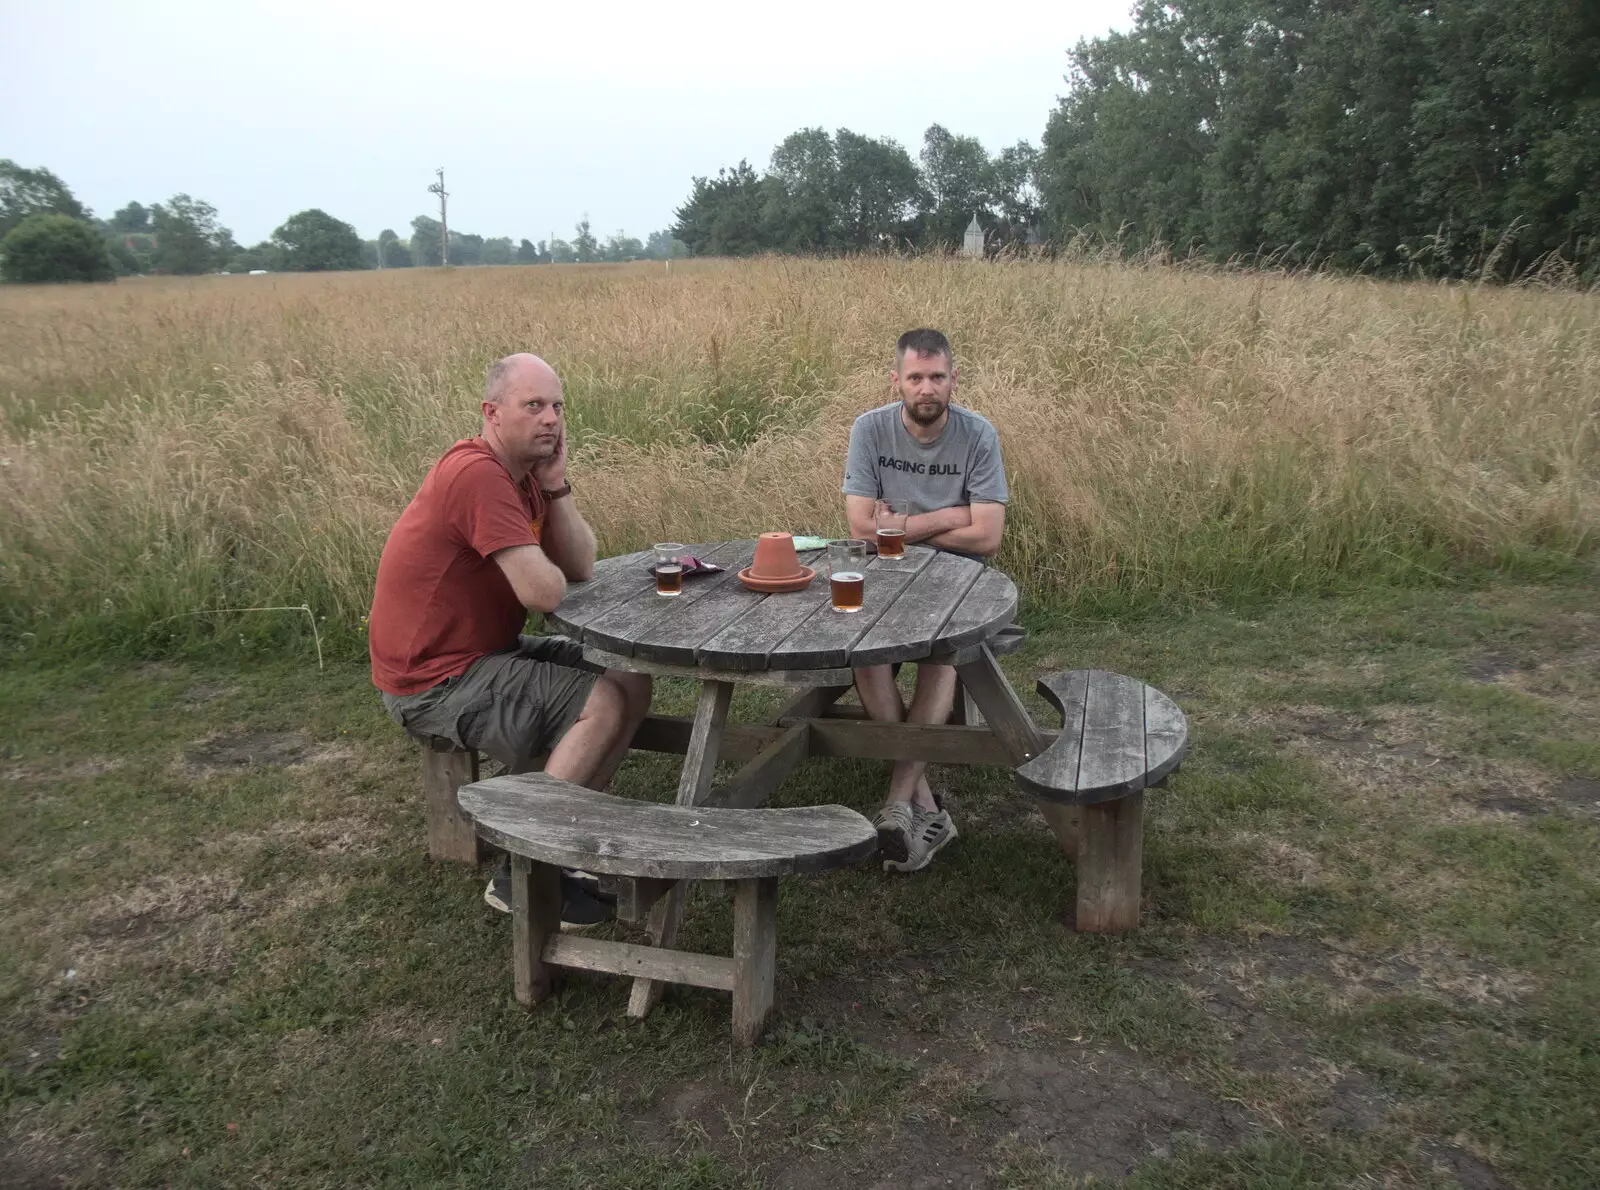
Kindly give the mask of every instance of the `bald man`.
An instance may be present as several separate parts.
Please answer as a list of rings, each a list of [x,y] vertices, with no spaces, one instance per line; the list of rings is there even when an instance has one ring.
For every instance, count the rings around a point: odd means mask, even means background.
[[[504,763],[511,772],[525,771],[544,752],[546,774],[595,789],[605,788],[648,710],[652,688],[648,676],[587,667],[575,642],[520,634],[529,611],[550,612],[562,601],[568,582],[591,578],[597,546],[568,484],[563,390],[554,369],[534,354],[518,354],[496,361],[487,374],[479,436],[455,443],[433,467],[389,535],[380,560],[368,628],[372,676],[391,718],[412,733],[442,737]],[[606,916],[591,887],[569,882],[563,918],[570,924],[589,924]],[[509,912],[509,866],[503,863],[484,896],[493,907]]]

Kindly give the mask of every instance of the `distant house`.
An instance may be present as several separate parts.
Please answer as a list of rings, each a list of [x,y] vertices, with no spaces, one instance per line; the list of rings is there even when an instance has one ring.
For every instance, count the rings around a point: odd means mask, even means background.
[[[984,258],[985,235],[975,213],[965,232],[961,255],[968,257],[980,259]]]

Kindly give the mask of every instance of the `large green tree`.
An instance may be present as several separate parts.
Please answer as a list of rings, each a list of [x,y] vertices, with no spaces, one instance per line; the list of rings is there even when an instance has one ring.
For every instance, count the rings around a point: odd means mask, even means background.
[[[442,229],[440,222],[427,216],[416,216],[411,224],[410,248],[415,264],[420,267],[436,267],[441,265],[443,252]]]
[[[78,201],[63,181],[45,168],[28,169],[9,159],[0,159],[0,237],[4,237],[24,219],[37,213],[54,213],[82,220],[90,219],[90,212]]]
[[[170,274],[201,274],[219,269],[235,248],[230,231],[219,224],[216,209],[208,203],[180,192],[164,204],[156,204],[151,209],[151,222],[157,240],[153,260],[156,269]]]
[[[1045,207],[1059,236],[1081,228],[1137,246],[1161,239],[1220,258],[1253,258],[1263,249],[1289,261],[1319,259],[1352,269],[1454,275],[1485,269],[1506,275],[1558,254],[1595,272],[1600,261],[1600,6],[1581,0],[1449,0],[1431,5],[1398,0],[1139,0],[1129,31],[1079,43],[1072,53],[1067,94],[1048,122],[1040,173]]]
[[[27,216],[10,229],[0,242],[0,273],[6,281],[24,283],[50,282],[107,281],[115,277],[115,269],[102,235],[85,221],[68,215],[44,212]]]
[[[896,246],[916,237],[919,230],[915,225],[917,213],[927,200],[918,170],[906,150],[893,139],[874,139],[841,127],[833,137],[837,170],[833,193],[837,211],[836,243],[857,251]]]
[[[294,214],[273,232],[272,241],[281,253],[282,267],[290,271],[330,271],[358,269],[364,267],[362,241],[353,227],[319,209],[313,208]]]

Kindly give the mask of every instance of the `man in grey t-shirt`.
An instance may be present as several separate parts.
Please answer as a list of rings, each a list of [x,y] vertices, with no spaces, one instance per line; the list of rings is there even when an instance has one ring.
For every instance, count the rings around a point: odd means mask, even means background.
[[[958,378],[947,338],[937,330],[918,329],[900,336],[891,383],[896,401],[858,416],[851,431],[843,489],[851,535],[870,540],[875,535],[877,503],[888,500],[911,506],[904,540],[977,557],[991,557],[1001,544],[1008,494],[997,433],[983,416],[950,404]],[[926,762],[900,761],[893,768],[887,800],[875,819],[884,870],[919,871],[957,832],[952,819],[926,780]],[[857,691],[867,712],[877,721],[947,723],[953,707],[956,679],[953,667],[919,663],[913,700],[907,709],[888,665],[855,670]]]

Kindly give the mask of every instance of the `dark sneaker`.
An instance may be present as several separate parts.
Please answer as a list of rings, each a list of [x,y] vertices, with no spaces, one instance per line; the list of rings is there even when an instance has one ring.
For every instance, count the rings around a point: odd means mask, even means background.
[[[565,932],[585,929],[615,917],[615,898],[601,891],[596,878],[588,873],[580,873],[576,876],[563,872],[561,878],[563,901],[561,928]],[[509,856],[503,856],[484,892],[484,900],[492,908],[504,913],[512,912],[511,873]]]
[[[911,803],[902,801],[889,801],[881,807],[874,819],[878,843],[879,857],[885,864],[906,862],[910,851],[914,817]]]

